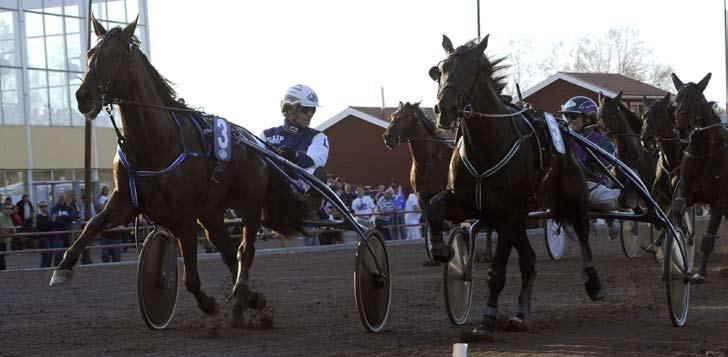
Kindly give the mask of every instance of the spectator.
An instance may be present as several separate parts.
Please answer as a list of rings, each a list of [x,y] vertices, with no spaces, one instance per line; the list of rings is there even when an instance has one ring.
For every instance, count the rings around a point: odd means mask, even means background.
[[[98,200],[98,204],[97,211],[102,211],[105,206],[108,200],[109,192],[109,187],[107,186],[103,186],[101,190],[101,192],[100,196]]]
[[[393,203],[395,208],[396,220],[393,220],[393,224],[401,225],[404,224],[404,213],[402,213],[405,209],[405,199],[401,185],[393,184],[392,188],[395,193],[393,197]],[[399,239],[406,239],[407,235],[406,227],[399,227],[393,228],[393,233],[399,232]]]
[[[347,207],[351,207],[353,200],[357,197],[354,186],[353,188],[349,183],[345,183],[344,186],[343,194],[341,196],[342,201],[343,201],[346,206]]]
[[[405,224],[409,225],[412,224],[420,224],[421,212],[411,212],[414,211],[419,211],[420,209],[419,202],[417,197],[414,193],[410,193],[406,201],[405,211],[409,211],[405,215],[404,220]],[[420,239],[422,238],[420,230],[420,226],[407,226],[407,239]]]
[[[377,202],[376,207],[377,213],[379,213],[375,218],[375,227],[382,233],[385,240],[392,240],[392,234],[390,229],[385,227],[390,225],[392,221],[392,217],[395,209],[393,201],[394,190],[387,188]]]
[[[63,231],[71,230],[73,221],[78,218],[77,213],[66,201],[65,195],[62,192],[58,197],[57,203],[52,209],[51,214],[52,230]],[[70,233],[64,233],[60,234],[54,234],[49,237],[51,248],[63,248],[69,246],[70,238]],[[59,251],[53,253],[55,257],[54,262],[54,266],[57,266],[61,261],[63,252]]]
[[[374,198],[375,203],[376,202],[379,202],[379,200],[383,195],[385,190],[385,186],[383,185],[379,185],[378,188],[378,190]]]
[[[374,213],[375,206],[374,202],[370,196],[364,196],[364,187],[358,187],[356,190],[357,196],[352,202],[351,206],[360,224],[361,224],[368,228],[373,227],[371,222],[372,218],[371,214]]]
[[[36,231],[41,232],[47,232],[51,230],[51,223],[48,211],[48,205],[44,200],[37,203],[39,211],[35,218],[36,224]],[[53,255],[51,252],[41,252],[41,261],[40,268],[50,267]],[[47,249],[51,247],[48,236],[37,236],[39,249]]]
[[[14,207],[11,201],[5,201],[3,204],[3,211],[1,216],[0,214],[0,234],[15,234],[15,226],[13,222],[12,217]],[[0,238],[0,251],[7,251],[12,239],[11,237]],[[6,270],[6,266],[5,255],[0,255],[0,270]]]
[[[17,202],[16,206],[19,217],[23,220],[22,224],[23,228],[31,228],[33,225],[33,220],[35,211],[33,206],[31,203],[27,194],[23,194],[21,200]]]
[[[82,226],[85,221],[84,198],[85,194],[82,194],[81,199],[81,203],[75,196],[71,196],[70,202],[69,206],[73,209],[76,218],[75,218],[72,226],[74,230],[81,230]],[[90,256],[90,250],[86,248],[82,254],[81,261],[82,264],[89,264],[93,263]],[[95,215],[95,207],[91,204],[91,217]],[[94,244],[92,242],[90,245]]]

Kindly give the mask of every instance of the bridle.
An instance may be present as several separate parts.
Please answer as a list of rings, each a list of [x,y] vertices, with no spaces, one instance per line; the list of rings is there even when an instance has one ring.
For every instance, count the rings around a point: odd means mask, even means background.
[[[396,144],[418,142],[441,142],[443,143],[454,144],[454,140],[436,138],[432,132],[435,128],[430,128],[431,125],[424,121],[427,120],[424,115],[420,110],[414,110],[413,117],[415,118],[401,129],[397,129],[396,134]],[[418,125],[422,125],[430,137],[428,138],[419,138],[414,136],[404,137],[401,134],[402,132],[413,133]],[[393,119],[389,125],[388,130],[392,130],[394,127],[395,120]],[[392,115],[394,118],[396,113]]]
[[[696,159],[704,159],[709,158],[722,151],[728,149],[728,141],[725,134],[720,135],[721,141],[721,145],[716,149],[704,154],[697,154],[689,151],[695,135],[702,133],[715,128],[726,128],[726,124],[720,122],[711,124],[704,126],[700,126],[703,122],[704,117],[702,110],[696,111],[693,105],[694,100],[689,99],[679,102],[676,116],[685,115],[689,115],[691,128],[686,141],[683,142],[688,145],[684,152],[684,156]],[[702,109],[709,104],[702,94],[699,99],[698,109]],[[692,83],[687,83],[680,90],[686,90],[696,85]]]
[[[101,101],[102,106],[108,106],[112,104],[114,100],[121,99],[117,97],[121,90],[122,76],[127,71],[130,75],[133,71],[133,67],[130,60],[134,50],[138,50],[138,47],[131,38],[121,58],[121,63],[111,77],[104,76],[99,70],[99,63],[101,56],[102,48],[112,39],[116,39],[123,42],[123,39],[119,35],[120,31],[112,29],[98,38],[99,44],[94,48],[95,56],[92,64],[88,69],[87,75],[91,73],[96,83],[98,96]]]

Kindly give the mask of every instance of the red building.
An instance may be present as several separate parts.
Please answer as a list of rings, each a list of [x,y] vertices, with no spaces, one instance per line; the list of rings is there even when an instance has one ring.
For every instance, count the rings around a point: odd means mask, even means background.
[[[667,92],[653,86],[616,73],[590,73],[558,72],[523,92],[523,100],[537,109],[548,111],[554,113],[558,112],[563,104],[570,98],[579,95],[589,97],[596,101],[600,92],[609,97],[614,97],[623,90],[622,102],[634,112],[642,116],[646,109],[643,104],[643,95],[650,100],[658,99],[664,97]]]
[[[382,136],[388,126],[390,115],[397,109],[392,107],[383,108],[377,107],[349,107],[316,127],[316,129],[324,132],[328,137],[330,145],[330,150],[326,168],[328,173],[341,177],[344,181],[357,185],[387,185],[393,182],[400,184],[407,192],[411,191],[409,180],[411,161],[408,145],[400,145],[392,151],[386,147]],[[427,116],[434,117],[432,110],[423,108]]]

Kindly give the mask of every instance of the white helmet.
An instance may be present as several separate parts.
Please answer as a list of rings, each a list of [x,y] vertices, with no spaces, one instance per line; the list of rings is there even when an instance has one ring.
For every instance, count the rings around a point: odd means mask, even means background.
[[[281,110],[284,111],[286,106],[290,106],[298,104],[304,107],[318,107],[318,98],[315,92],[309,87],[305,85],[298,84],[288,88],[288,89],[281,103]]]

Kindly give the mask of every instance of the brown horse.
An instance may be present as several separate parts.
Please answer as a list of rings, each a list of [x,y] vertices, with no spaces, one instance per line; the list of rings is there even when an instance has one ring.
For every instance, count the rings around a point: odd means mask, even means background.
[[[511,322],[521,325],[530,312],[531,291],[535,277],[535,254],[526,235],[526,222],[531,209],[537,207],[549,207],[556,221],[571,224],[577,234],[581,248],[586,291],[591,299],[598,300],[606,295],[592,262],[591,250],[588,244],[589,225],[587,215],[588,205],[586,180],[567,140],[567,154],[554,154],[541,161],[541,148],[536,139],[533,126],[522,110],[502,103],[500,94],[505,86],[504,78],[498,74],[500,60],[491,60],[484,54],[488,41],[487,35],[482,41],[471,41],[455,50],[449,38],[444,35],[442,44],[447,57],[430,70],[430,77],[439,83],[436,111],[439,128],[451,128],[459,121],[461,135],[452,157],[447,191],[442,192],[433,198],[427,213],[433,235],[433,256],[446,262],[454,255],[443,242],[442,229],[445,218],[455,222],[476,217],[498,232],[495,256],[488,275],[489,293],[485,315],[475,334],[487,334],[495,330],[498,299],[506,280],[506,265],[512,248],[517,249],[522,280],[517,313]]]
[[[651,151],[644,148],[640,139],[643,123],[641,118],[621,103],[621,90],[615,98],[604,96],[600,93],[599,98],[599,106],[597,128],[606,135],[614,140],[619,159],[635,171],[646,185],[653,183],[655,179],[655,173],[656,161]],[[621,181],[622,172],[618,171],[618,177]],[[629,185],[624,188],[634,190],[633,186]]]
[[[656,165],[654,183],[651,192],[657,203],[663,208],[668,208],[672,200],[674,189],[679,173],[679,169],[682,158],[682,145],[675,126],[674,106],[671,100],[669,91],[663,98],[649,103],[646,98],[642,98],[648,109],[643,118],[644,122],[641,135],[641,141],[647,145],[654,145],[659,152],[659,156]]]
[[[673,205],[673,212],[683,214],[686,208],[696,203],[708,203],[711,208],[711,218],[701,244],[702,260],[700,268],[691,280],[695,282],[705,281],[707,274],[707,264],[713,250],[718,228],[723,215],[728,213],[728,182],[728,131],[712,108],[712,104],[706,100],[703,93],[711,77],[710,72],[698,83],[683,83],[673,72],[672,77],[674,86],[678,90],[675,113],[678,131],[683,139],[687,139],[688,143],[681,163],[680,174],[680,182]]]
[[[120,150],[114,162],[115,189],[104,209],[89,221],[77,241],[66,252],[51,281],[51,286],[70,280],[80,254],[93,238],[106,228],[128,223],[141,212],[160,225],[169,228],[177,238],[184,261],[186,289],[195,296],[199,309],[208,314],[214,314],[219,310],[216,301],[202,291],[197,266],[196,221],[202,222],[211,243],[217,247],[235,282],[233,292],[233,326],[243,326],[243,311],[249,307],[261,308],[266,304],[262,295],[249,289],[248,278],[255,252],[254,239],[263,218],[265,225],[285,233],[302,232],[302,218],[305,212],[304,204],[296,199],[287,183],[271,169],[267,162],[243,145],[233,143],[231,159],[219,177],[211,177],[217,162],[214,156],[204,155],[208,146],[201,134],[200,126],[210,122],[199,113],[189,109],[175,99],[175,93],[167,80],[158,73],[138,47],[138,40],[133,36],[136,21],[123,28],[115,28],[108,31],[94,18],[92,23],[99,42],[87,54],[89,68],[77,92],[78,110],[89,120],[96,117],[103,106],[118,102],[123,127],[120,132]],[[224,223],[225,208],[234,208],[245,219],[244,237],[236,251]],[[140,170],[158,170],[166,172],[143,178]],[[122,165],[120,158],[126,160],[133,171]]]
[[[401,143],[408,143],[412,164],[410,174],[410,183],[418,198],[421,211],[426,214],[431,198],[446,188],[450,162],[454,145],[454,136],[452,132],[438,129],[435,121],[427,117],[419,105],[421,103],[399,103],[397,110],[391,114],[390,124],[383,135],[385,145],[392,150]],[[491,231],[488,231],[486,250],[481,255],[481,260],[489,261],[492,256]]]

